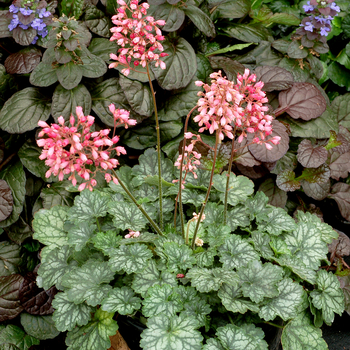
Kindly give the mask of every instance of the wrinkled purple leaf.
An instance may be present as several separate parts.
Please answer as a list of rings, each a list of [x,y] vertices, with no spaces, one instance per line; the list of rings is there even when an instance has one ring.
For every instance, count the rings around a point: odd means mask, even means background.
[[[331,171],[331,175],[330,176],[334,179],[339,180],[339,178],[347,178],[350,170],[350,152],[345,153],[341,154],[337,152],[334,151],[334,149],[332,149],[329,151],[331,155],[329,161],[329,167]]]
[[[349,130],[344,127],[341,124],[339,127],[339,132],[337,136],[337,141],[341,141],[341,145],[334,147],[333,150],[341,154],[345,153],[349,151],[350,151],[350,134]]]
[[[316,168],[320,166],[326,162],[328,154],[327,150],[322,146],[313,146],[310,140],[304,139],[299,145],[298,147],[297,158],[300,163],[305,167],[310,168]]]
[[[275,168],[271,171],[272,173],[277,175],[282,172],[286,170],[293,170],[297,167],[298,163],[296,155],[293,153],[288,151],[282,158],[277,161]]]
[[[54,286],[47,290],[42,289],[37,287],[35,280],[36,280],[36,274],[30,271],[24,278],[24,279],[19,290],[19,297],[23,307],[26,312],[33,315],[45,315],[52,314],[54,310],[51,304],[54,296],[57,292],[57,290]]]
[[[291,88],[294,82],[294,79],[291,73],[284,69],[279,67],[273,66],[260,66],[262,67],[257,67],[254,71],[257,77],[257,81],[261,81],[264,82],[264,86],[262,90],[269,92],[277,90],[277,91],[284,90]]]
[[[299,177],[309,182],[310,183],[317,183],[322,184],[326,182],[327,182],[330,177],[330,170],[328,166],[327,165],[323,165],[317,168],[305,168],[302,173],[303,174]]]
[[[342,288],[344,294],[345,302],[345,310],[350,316],[350,276],[337,276],[338,279],[340,283],[340,288]]]
[[[316,183],[309,183],[308,181],[302,180],[301,179],[301,184],[304,191],[306,195],[314,199],[319,201],[322,200],[327,197],[330,191],[331,185],[331,184],[330,180],[322,184]]]
[[[295,175],[294,171],[290,170],[286,170],[277,176],[276,181],[277,186],[282,190],[288,192],[288,191],[292,192],[300,188],[301,185],[299,181],[295,179]]]
[[[272,120],[272,127],[273,129],[272,134],[266,137],[266,140],[268,140],[275,136],[280,136],[281,138],[279,145],[271,145],[274,147],[269,151],[264,144],[260,145],[261,144],[251,144],[248,146],[249,150],[256,159],[262,162],[274,162],[278,160],[283,157],[286,153],[289,147],[289,137],[286,130],[285,126],[277,120]],[[248,142],[251,142],[254,136],[253,134],[248,134]]]
[[[242,174],[252,179],[257,179],[262,177],[266,175],[268,172],[265,167],[261,166],[255,166],[251,167],[247,166],[244,166],[240,164],[236,164],[237,168],[240,172]]]
[[[228,80],[232,81],[236,81],[237,75],[238,73],[243,74],[245,69],[245,68],[242,64],[227,57],[223,56],[209,56],[208,58],[213,69],[223,69]]]
[[[2,221],[6,219],[11,213],[13,209],[13,201],[12,192],[6,181],[0,179],[0,221]]]
[[[279,101],[280,107],[275,110],[275,114],[276,116],[280,115],[285,112],[289,114],[292,118],[297,119],[310,120],[319,117],[325,110],[327,105],[325,99],[320,92],[317,87],[310,83],[301,83],[297,82],[289,90],[283,91],[279,95]]]
[[[0,322],[11,319],[15,318],[21,311],[22,313],[23,308],[19,299],[19,289],[21,284],[24,279],[22,275],[16,274],[4,277],[0,277]]]
[[[339,208],[341,215],[348,221],[350,221],[350,187],[348,184],[339,182],[334,185],[333,185],[331,189],[331,194],[327,197],[334,199],[336,202]]]
[[[234,162],[242,165],[247,167],[251,167],[261,165],[261,162],[260,162],[253,157],[253,156],[249,151],[247,145],[247,140],[245,137],[242,142],[238,143],[236,139],[235,142],[235,150],[237,150],[234,155]]]
[[[23,46],[27,46],[31,44],[35,37],[37,33],[37,31],[33,28],[31,27],[26,30],[21,29],[23,28],[17,27],[12,31],[14,40],[19,44]]]
[[[336,97],[333,101],[331,106],[333,114],[334,113],[335,114],[340,125],[348,129],[350,128],[350,93],[347,93],[347,94]]]
[[[338,230],[334,230],[337,231],[339,235],[338,239],[333,239],[331,243],[331,244],[328,245],[328,251],[334,256],[342,257],[350,255],[350,239],[347,235],[342,232]]]
[[[41,51],[35,48],[26,48],[8,56],[4,63],[7,73],[12,74],[20,74],[29,73],[34,70],[34,69],[39,63],[42,55]]]
[[[276,186],[274,181],[272,178],[268,178],[260,185],[258,191],[261,191],[265,193],[265,194],[269,199],[268,204],[270,204],[276,207],[279,207],[284,208],[286,204],[287,200],[287,193]]]

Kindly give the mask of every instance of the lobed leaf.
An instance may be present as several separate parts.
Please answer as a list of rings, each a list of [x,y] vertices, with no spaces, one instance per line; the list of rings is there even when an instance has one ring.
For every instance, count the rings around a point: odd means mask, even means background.
[[[296,226],[294,221],[292,217],[288,215],[288,214],[284,209],[280,208],[274,208],[271,212],[267,214],[267,218],[259,221],[258,230],[264,231],[272,235],[280,235],[284,231],[290,231],[294,230]]]
[[[40,340],[51,339],[56,338],[60,332],[56,328],[53,321],[52,316],[34,316],[26,313],[22,313],[20,318],[22,326],[27,334]]]

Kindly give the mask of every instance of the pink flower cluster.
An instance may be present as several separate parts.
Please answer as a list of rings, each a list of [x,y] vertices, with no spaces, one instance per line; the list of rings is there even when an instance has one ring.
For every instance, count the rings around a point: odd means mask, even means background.
[[[130,72],[131,67],[130,65],[132,58],[134,66],[141,64],[144,68],[149,61],[155,61],[155,66],[165,69],[167,65],[159,59],[169,55],[165,53],[155,53],[156,49],[161,52],[165,50],[160,42],[165,39],[157,25],[164,26],[166,21],[160,20],[155,21],[153,17],[147,15],[147,10],[150,6],[146,3],[138,4],[138,0],[130,0],[130,8],[124,0],[117,0],[118,4],[121,5],[118,9],[118,13],[112,17],[112,22],[117,26],[111,28],[112,36],[109,41],[117,40],[118,45],[122,47],[118,51],[118,55],[111,53],[110,58],[117,61],[109,65],[109,68],[113,68],[121,64],[126,67],[121,71],[126,77]],[[131,18],[128,18],[127,9],[132,13]]]
[[[264,84],[260,81],[256,83],[256,75],[251,73],[246,69],[243,76],[238,74],[236,84],[221,75],[221,71],[213,73],[209,76],[212,78],[211,85],[205,84],[200,81],[196,81],[196,85],[204,88],[205,92],[199,92],[198,95],[202,97],[197,102],[199,114],[194,119],[200,126],[199,133],[207,129],[211,133],[219,129],[219,138],[223,141],[225,134],[229,139],[234,139],[233,129],[241,132],[237,142],[242,142],[243,138],[247,137],[247,133],[251,133],[256,135],[253,140],[253,143],[264,143],[267,148],[271,150],[272,146],[268,142],[275,144],[279,143],[280,137],[276,136],[266,141],[262,141],[273,132],[271,124],[273,117],[264,113],[269,109],[262,104],[268,102],[265,92],[261,90]]]
[[[105,173],[105,178],[107,182],[112,181],[118,183],[117,179],[106,171],[117,167],[119,163],[118,160],[110,157],[110,153],[114,150],[118,156],[121,154],[126,154],[124,147],[118,146],[114,146],[119,140],[119,136],[108,137],[110,130],[106,129],[94,132],[90,130],[94,123],[94,117],[90,116],[84,116],[82,107],[77,106],[76,111],[78,119],[76,124],[75,118],[72,114],[69,121],[71,126],[65,126],[65,122],[62,116],[58,118],[58,124],[52,124],[49,126],[45,121],[39,121],[38,125],[43,128],[39,133],[37,143],[39,147],[43,147],[43,151],[39,158],[45,160],[45,164],[51,168],[45,174],[48,179],[52,174],[58,177],[61,182],[65,176],[70,174],[69,179],[75,187],[77,183],[76,174],[85,181],[79,185],[78,190],[81,191],[86,188],[92,191],[93,188],[97,183],[94,178],[96,171],[102,168]],[[129,112],[124,110],[120,110],[116,113],[115,107],[109,107],[115,111],[115,121],[116,125],[125,124],[133,126],[136,122],[130,119],[128,123]],[[93,165],[96,170],[90,170]],[[48,138],[40,138],[46,135]]]
[[[124,238],[128,239],[129,238],[136,238],[140,236],[140,232],[138,231],[133,231],[129,229],[129,233],[124,236]]]

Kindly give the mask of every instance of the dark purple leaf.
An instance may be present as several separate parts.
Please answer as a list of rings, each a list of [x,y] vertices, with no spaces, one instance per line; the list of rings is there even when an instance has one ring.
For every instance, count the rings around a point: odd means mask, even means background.
[[[331,243],[331,244],[328,245],[328,251],[334,256],[342,257],[350,255],[350,239],[347,235],[340,231],[336,230],[334,231],[337,231],[339,235],[338,239],[333,239]]]
[[[264,167],[269,171],[271,172],[272,171],[275,169],[277,162],[277,161],[273,162],[267,162],[263,163]]]
[[[24,279],[22,275],[16,274],[4,277],[0,277],[0,322],[11,319],[15,318],[21,311],[22,313],[23,308],[19,299],[19,289],[21,284]]]
[[[245,68],[242,64],[227,57],[223,56],[209,56],[208,58],[213,69],[223,69],[228,80],[232,81],[236,81],[237,75],[238,73],[243,74],[245,69]]]
[[[302,180],[301,179],[301,184],[304,191],[306,195],[314,199],[319,201],[325,199],[328,195],[330,191],[331,185],[331,184],[330,180],[322,184],[316,183],[309,183],[308,181]]]
[[[276,207],[279,207],[284,208],[286,204],[287,200],[287,193],[276,186],[274,181],[272,178],[268,178],[260,185],[258,190],[264,192],[265,194],[269,199],[268,204],[270,204]]]
[[[30,225],[28,224],[23,220],[19,220],[10,226],[6,229],[6,232],[11,241],[16,242],[14,243],[20,244],[24,242],[27,238],[32,236],[33,232]]]
[[[14,40],[19,44],[23,46],[27,46],[31,44],[33,41],[37,33],[37,31],[33,28],[31,27],[26,30],[21,29],[23,28],[17,27],[12,31]]]
[[[289,146],[289,137],[286,130],[285,126],[277,120],[273,120],[272,125],[273,129],[272,134],[266,137],[266,140],[268,140],[275,136],[280,136],[281,138],[279,145],[271,145],[274,147],[269,151],[264,144],[260,145],[261,144],[251,144],[248,146],[249,150],[256,159],[262,162],[274,162],[278,160],[284,156],[288,150]],[[253,134],[248,134],[248,142],[251,142],[254,136]]]
[[[279,94],[279,101],[280,107],[274,111],[276,116],[277,116],[285,112],[289,114],[292,118],[297,119],[310,120],[319,117],[325,110],[327,105],[325,99],[320,92],[316,86],[310,83],[301,83],[297,82],[289,90],[283,91]]]
[[[34,70],[34,69],[39,63],[42,55],[41,51],[35,48],[26,48],[8,56],[4,64],[6,69],[9,74],[22,74],[29,73]]]
[[[327,165],[323,165],[317,168],[305,168],[302,173],[302,174],[299,178],[307,181],[310,183],[317,183],[322,184],[327,182],[330,177],[330,170],[328,166]]]
[[[350,186],[345,183],[339,182],[334,185],[333,185],[331,189],[331,194],[327,197],[334,199],[336,202],[339,208],[341,215],[348,221],[350,221]]]
[[[236,139],[235,142],[235,149],[236,151],[234,155],[234,162],[239,164],[243,166],[250,167],[257,166],[261,165],[261,162],[260,162],[253,157],[253,156],[249,151],[247,145],[247,140],[245,137],[242,142],[238,143]]]
[[[329,161],[329,167],[331,171],[331,175],[330,176],[334,179],[339,180],[339,178],[347,178],[350,170],[350,152],[345,153],[341,154],[332,149],[329,151],[331,155]]]
[[[8,11],[0,11],[0,38],[10,37],[12,35],[8,28],[8,26],[10,23],[11,19],[7,17]]]
[[[29,25],[34,19],[35,17],[35,13],[31,13],[30,15],[24,15],[20,12],[17,13],[19,21],[23,24],[25,25]]]
[[[310,168],[316,168],[325,163],[327,159],[328,155],[328,153],[326,149],[322,146],[313,146],[310,140],[304,139],[299,145],[298,147],[297,158],[300,163],[305,167]]]
[[[337,136],[337,141],[341,142],[341,145],[334,147],[333,150],[341,154],[345,153],[349,151],[350,151],[350,131],[346,128],[341,125],[339,127],[339,132]]]
[[[6,219],[11,213],[13,209],[13,201],[12,192],[6,181],[0,179],[0,221],[2,221]]]
[[[7,276],[18,272],[18,265],[20,265],[22,259],[21,258],[21,248],[19,245],[11,243],[7,241],[3,241],[1,242],[0,243],[0,276]]]
[[[242,174],[252,179],[257,179],[262,177],[266,175],[268,172],[265,167],[261,166],[255,166],[251,167],[247,166],[244,166],[240,164],[236,164],[237,168],[241,173]]]
[[[264,86],[262,90],[270,92],[276,90],[285,90],[291,88],[294,82],[294,79],[291,73],[284,69],[279,67],[273,66],[260,66],[262,67],[257,67],[254,71],[257,77],[257,81],[261,81],[264,82]]]
[[[35,282],[36,278],[36,274],[30,271],[24,278],[24,279],[19,290],[19,297],[23,307],[26,312],[33,315],[47,315],[53,313],[54,309],[53,309],[51,304],[55,294],[57,293],[57,289],[54,286],[47,290],[38,287]]]
[[[272,173],[277,175],[286,170],[293,170],[297,167],[298,163],[296,155],[293,153],[288,151],[283,157],[276,162],[276,165],[273,170],[271,170]]]
[[[347,93],[347,94],[336,97],[333,101],[331,106],[332,108],[332,112],[335,114],[340,125],[348,129],[350,128],[350,93]]]
[[[276,181],[277,186],[282,190],[287,192],[290,191],[292,192],[300,188],[301,185],[299,181],[295,179],[295,175],[294,171],[290,170],[286,170],[277,176]]]

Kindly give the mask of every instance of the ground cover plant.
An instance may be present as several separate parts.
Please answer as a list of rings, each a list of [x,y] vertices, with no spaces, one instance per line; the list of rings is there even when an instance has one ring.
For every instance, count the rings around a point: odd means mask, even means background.
[[[40,348],[40,340],[50,339],[65,331],[68,349],[107,349],[118,327],[118,314],[141,320],[148,327],[142,334],[142,349],[180,348],[203,349],[267,348],[275,333],[270,330],[282,328],[283,349],[326,348],[319,326],[332,323],[335,313],[349,310],[347,257],[350,245],[343,235],[324,222],[319,207],[336,204],[339,209],[338,219],[348,221],[350,208],[348,176],[349,136],[349,21],[347,1],[174,1],[150,0],[144,3],[116,1],[15,1],[0,2],[0,73],[1,183],[0,308],[1,312],[0,345],[21,349]]]

